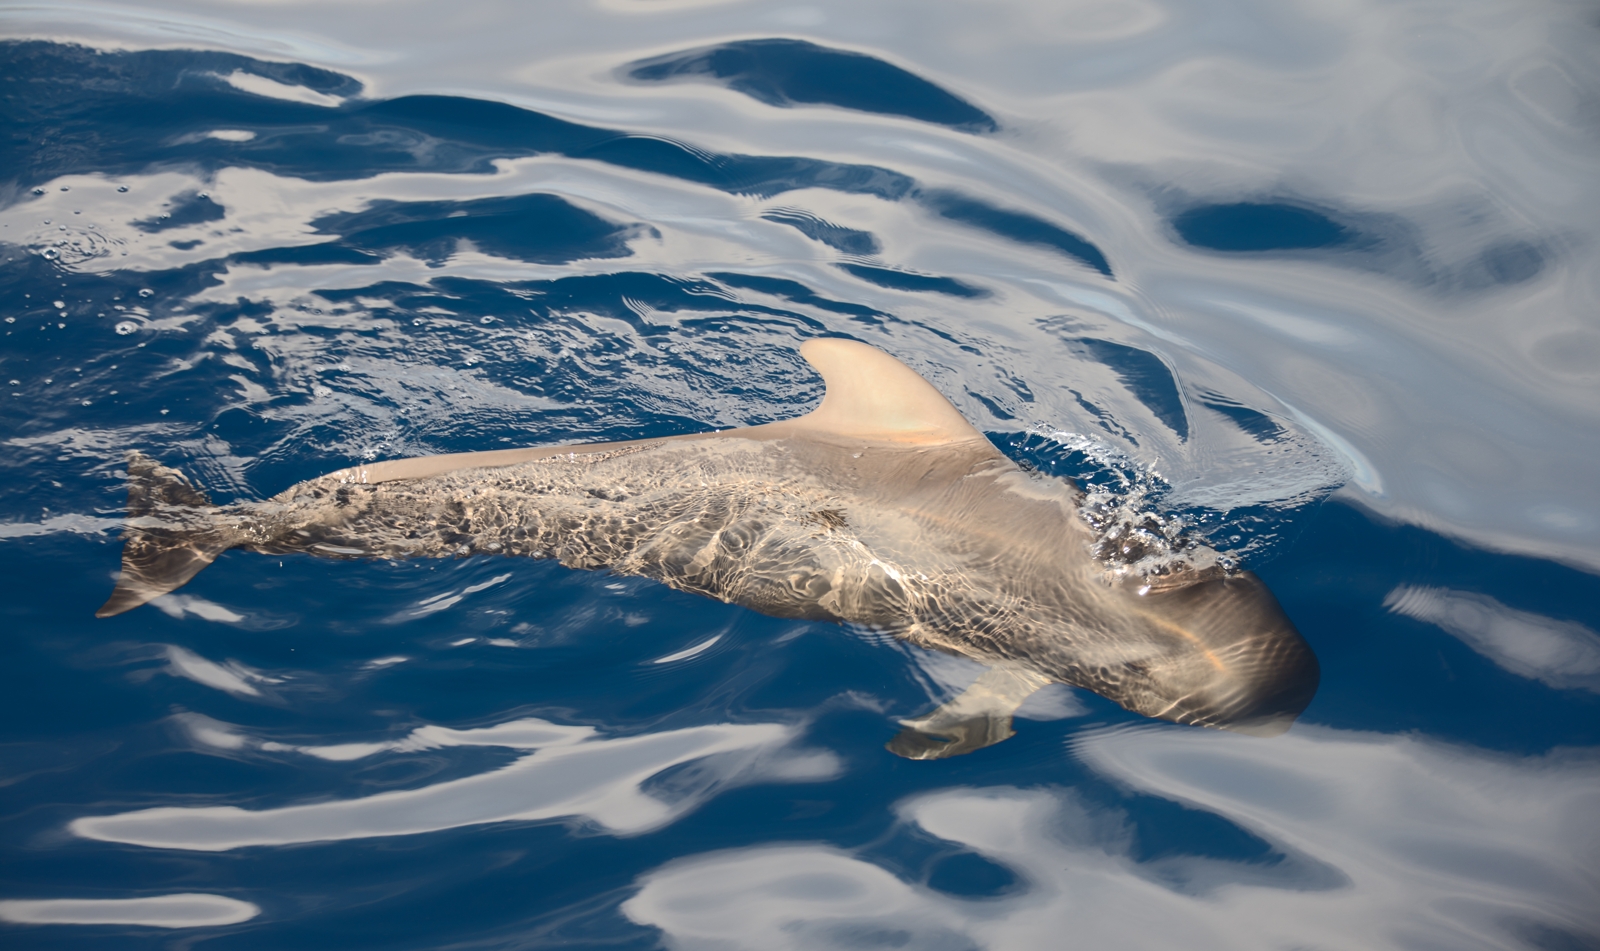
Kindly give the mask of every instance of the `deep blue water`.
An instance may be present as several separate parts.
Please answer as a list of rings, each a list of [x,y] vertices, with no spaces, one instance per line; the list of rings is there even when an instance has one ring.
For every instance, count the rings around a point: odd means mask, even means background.
[[[0,233],[3,378],[0,577],[7,578],[0,666],[0,900],[217,896],[197,916],[256,906],[247,920],[177,928],[95,923],[3,924],[6,947],[429,948],[444,947],[1047,947],[1073,926],[1093,946],[1194,947],[1598,947],[1595,801],[1600,792],[1600,600],[1592,572],[1381,518],[1336,492],[1349,476],[1306,476],[1333,455],[1287,409],[1195,373],[1174,353],[1067,312],[1044,320],[1034,364],[959,309],[1010,291],[1006,272],[953,274],[895,259],[885,236],[825,217],[837,195],[910,209],[999,255],[1039,254],[1076,280],[1114,293],[1125,268],[1116,248],[1057,216],[873,162],[712,148],[458,94],[366,97],[358,79],[319,67],[177,48],[115,53],[33,41],[0,46],[7,233]],[[822,387],[794,347],[820,334],[851,335],[906,355],[1014,458],[1137,510],[1173,517],[1265,578],[1320,659],[1323,684],[1293,732],[1266,740],[1153,723],[1088,692],[1054,688],[1006,742],[949,761],[903,761],[884,750],[901,717],[921,714],[975,673],[861,630],[775,619],[645,582],[536,561],[480,557],[398,564],[227,554],[177,594],[113,620],[92,617],[113,583],[127,449],[179,466],[220,501],[259,498],[357,459],[684,433],[788,418],[814,406]],[[768,110],[822,104],[975,137],[1001,135],[1008,120],[899,66],[859,52],[776,38],[723,43],[624,65],[619,83],[722,83]],[[642,176],[639,187],[792,202],[751,215],[815,246],[812,270],[704,256],[673,266],[651,251],[675,217],[627,219],[580,186],[487,187],[499,161],[544,156]],[[1371,273],[1404,235],[1288,197],[1173,204],[1165,224],[1174,242],[1237,262],[1320,252],[1353,274]],[[1256,488],[1226,505],[1163,476],[1193,459],[1222,458],[1224,441]],[[1482,251],[1480,287],[1516,288],[1547,266],[1537,245],[1502,242]],[[1047,386],[1079,414],[1078,433],[1039,426]],[[240,73],[308,93],[298,102],[228,82]],[[118,817],[155,807],[177,810],[141,825]]]

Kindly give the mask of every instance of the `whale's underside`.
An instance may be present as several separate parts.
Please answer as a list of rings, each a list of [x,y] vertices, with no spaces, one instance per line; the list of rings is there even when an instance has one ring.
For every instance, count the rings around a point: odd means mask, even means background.
[[[1149,717],[1262,734],[1281,732],[1305,708],[1318,684],[1317,660],[1261,581],[1249,573],[1186,569],[1148,578],[1115,581],[1090,554],[1092,539],[1070,482],[1023,472],[966,422],[934,388],[888,354],[852,341],[818,338],[801,347],[828,385],[820,408],[798,419],[738,430],[627,442],[434,456],[357,466],[301,483],[266,501],[218,507],[176,473],[137,453],[129,455],[129,511],[122,577],[98,616],[116,615],[182,585],[227,549],[384,559],[498,554],[556,558],[564,565],[638,575],[775,616],[869,624],[920,646],[974,658],[994,668],[961,696],[908,727],[889,747],[900,754],[927,759],[969,751],[1011,736],[1010,715],[1026,696],[1051,681],[1084,687]]]

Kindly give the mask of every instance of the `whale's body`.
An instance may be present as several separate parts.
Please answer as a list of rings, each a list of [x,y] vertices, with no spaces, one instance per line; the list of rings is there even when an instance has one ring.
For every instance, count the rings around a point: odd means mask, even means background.
[[[444,455],[356,466],[301,483],[264,502],[216,507],[174,473],[139,455],[130,458],[130,519],[122,579],[99,615],[118,614],[181,585],[226,549],[383,559],[499,554],[557,558],[565,565],[642,576],[774,616],[870,624],[923,647],[960,654],[996,667],[966,694],[910,727],[890,748],[909,756],[930,757],[968,751],[1010,735],[1009,714],[1026,694],[1051,681],[1087,688],[1143,715],[1268,735],[1286,728],[1310,700],[1319,678],[1314,656],[1264,585],[1251,573],[1190,572],[1144,582],[1116,583],[1090,554],[1094,536],[1078,512],[1078,490],[1067,481],[1026,473],[1000,452],[925,381],[890,356],[858,342],[819,338],[801,349],[828,384],[823,406],[798,419],[743,429],[627,442]]]

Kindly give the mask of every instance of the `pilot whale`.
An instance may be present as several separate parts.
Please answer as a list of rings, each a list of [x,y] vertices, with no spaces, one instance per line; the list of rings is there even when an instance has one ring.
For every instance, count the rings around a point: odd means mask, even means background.
[[[1011,715],[1029,694],[1056,681],[1090,690],[1148,717],[1262,735],[1282,733],[1308,704],[1320,680],[1317,659],[1261,580],[1249,572],[1204,568],[1119,580],[1092,556],[1094,534],[1079,512],[1080,491],[1069,481],[1024,471],[971,425],[932,385],[887,353],[855,341],[824,337],[803,343],[800,354],[823,376],[826,394],[818,409],[794,419],[727,431],[608,443],[439,455],[357,465],[300,483],[265,501],[216,506],[176,470],[130,453],[128,517],[120,580],[97,616],[117,615],[181,586],[226,550],[387,559],[493,554],[553,558],[570,567],[636,575],[778,617],[855,623],[880,629],[921,647],[973,658],[990,667],[965,693],[904,727],[888,748],[906,757],[935,758],[968,752],[1012,736]]]

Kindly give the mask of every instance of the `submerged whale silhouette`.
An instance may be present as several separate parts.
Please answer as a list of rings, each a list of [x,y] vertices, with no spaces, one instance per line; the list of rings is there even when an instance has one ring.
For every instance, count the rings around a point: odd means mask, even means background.
[[[856,623],[880,628],[919,646],[969,657],[993,666],[963,694],[906,727],[888,748],[911,758],[934,758],[967,752],[1012,736],[1011,714],[1028,695],[1052,681],[1089,689],[1147,717],[1264,735],[1281,733],[1308,704],[1319,682],[1318,661],[1263,583],[1251,573],[1204,569],[1118,582],[1091,556],[1093,533],[1078,512],[1079,490],[1069,481],[1027,473],[1000,452],[925,380],[890,355],[864,344],[828,337],[805,342],[800,352],[823,376],[827,392],[819,408],[796,419],[728,431],[611,443],[440,455],[358,465],[301,483],[266,501],[217,507],[177,472],[135,452],[129,456],[129,512],[121,578],[97,617],[119,614],[181,586],[227,549],[384,559],[500,554],[558,558],[563,565],[637,575],[780,617]]]

